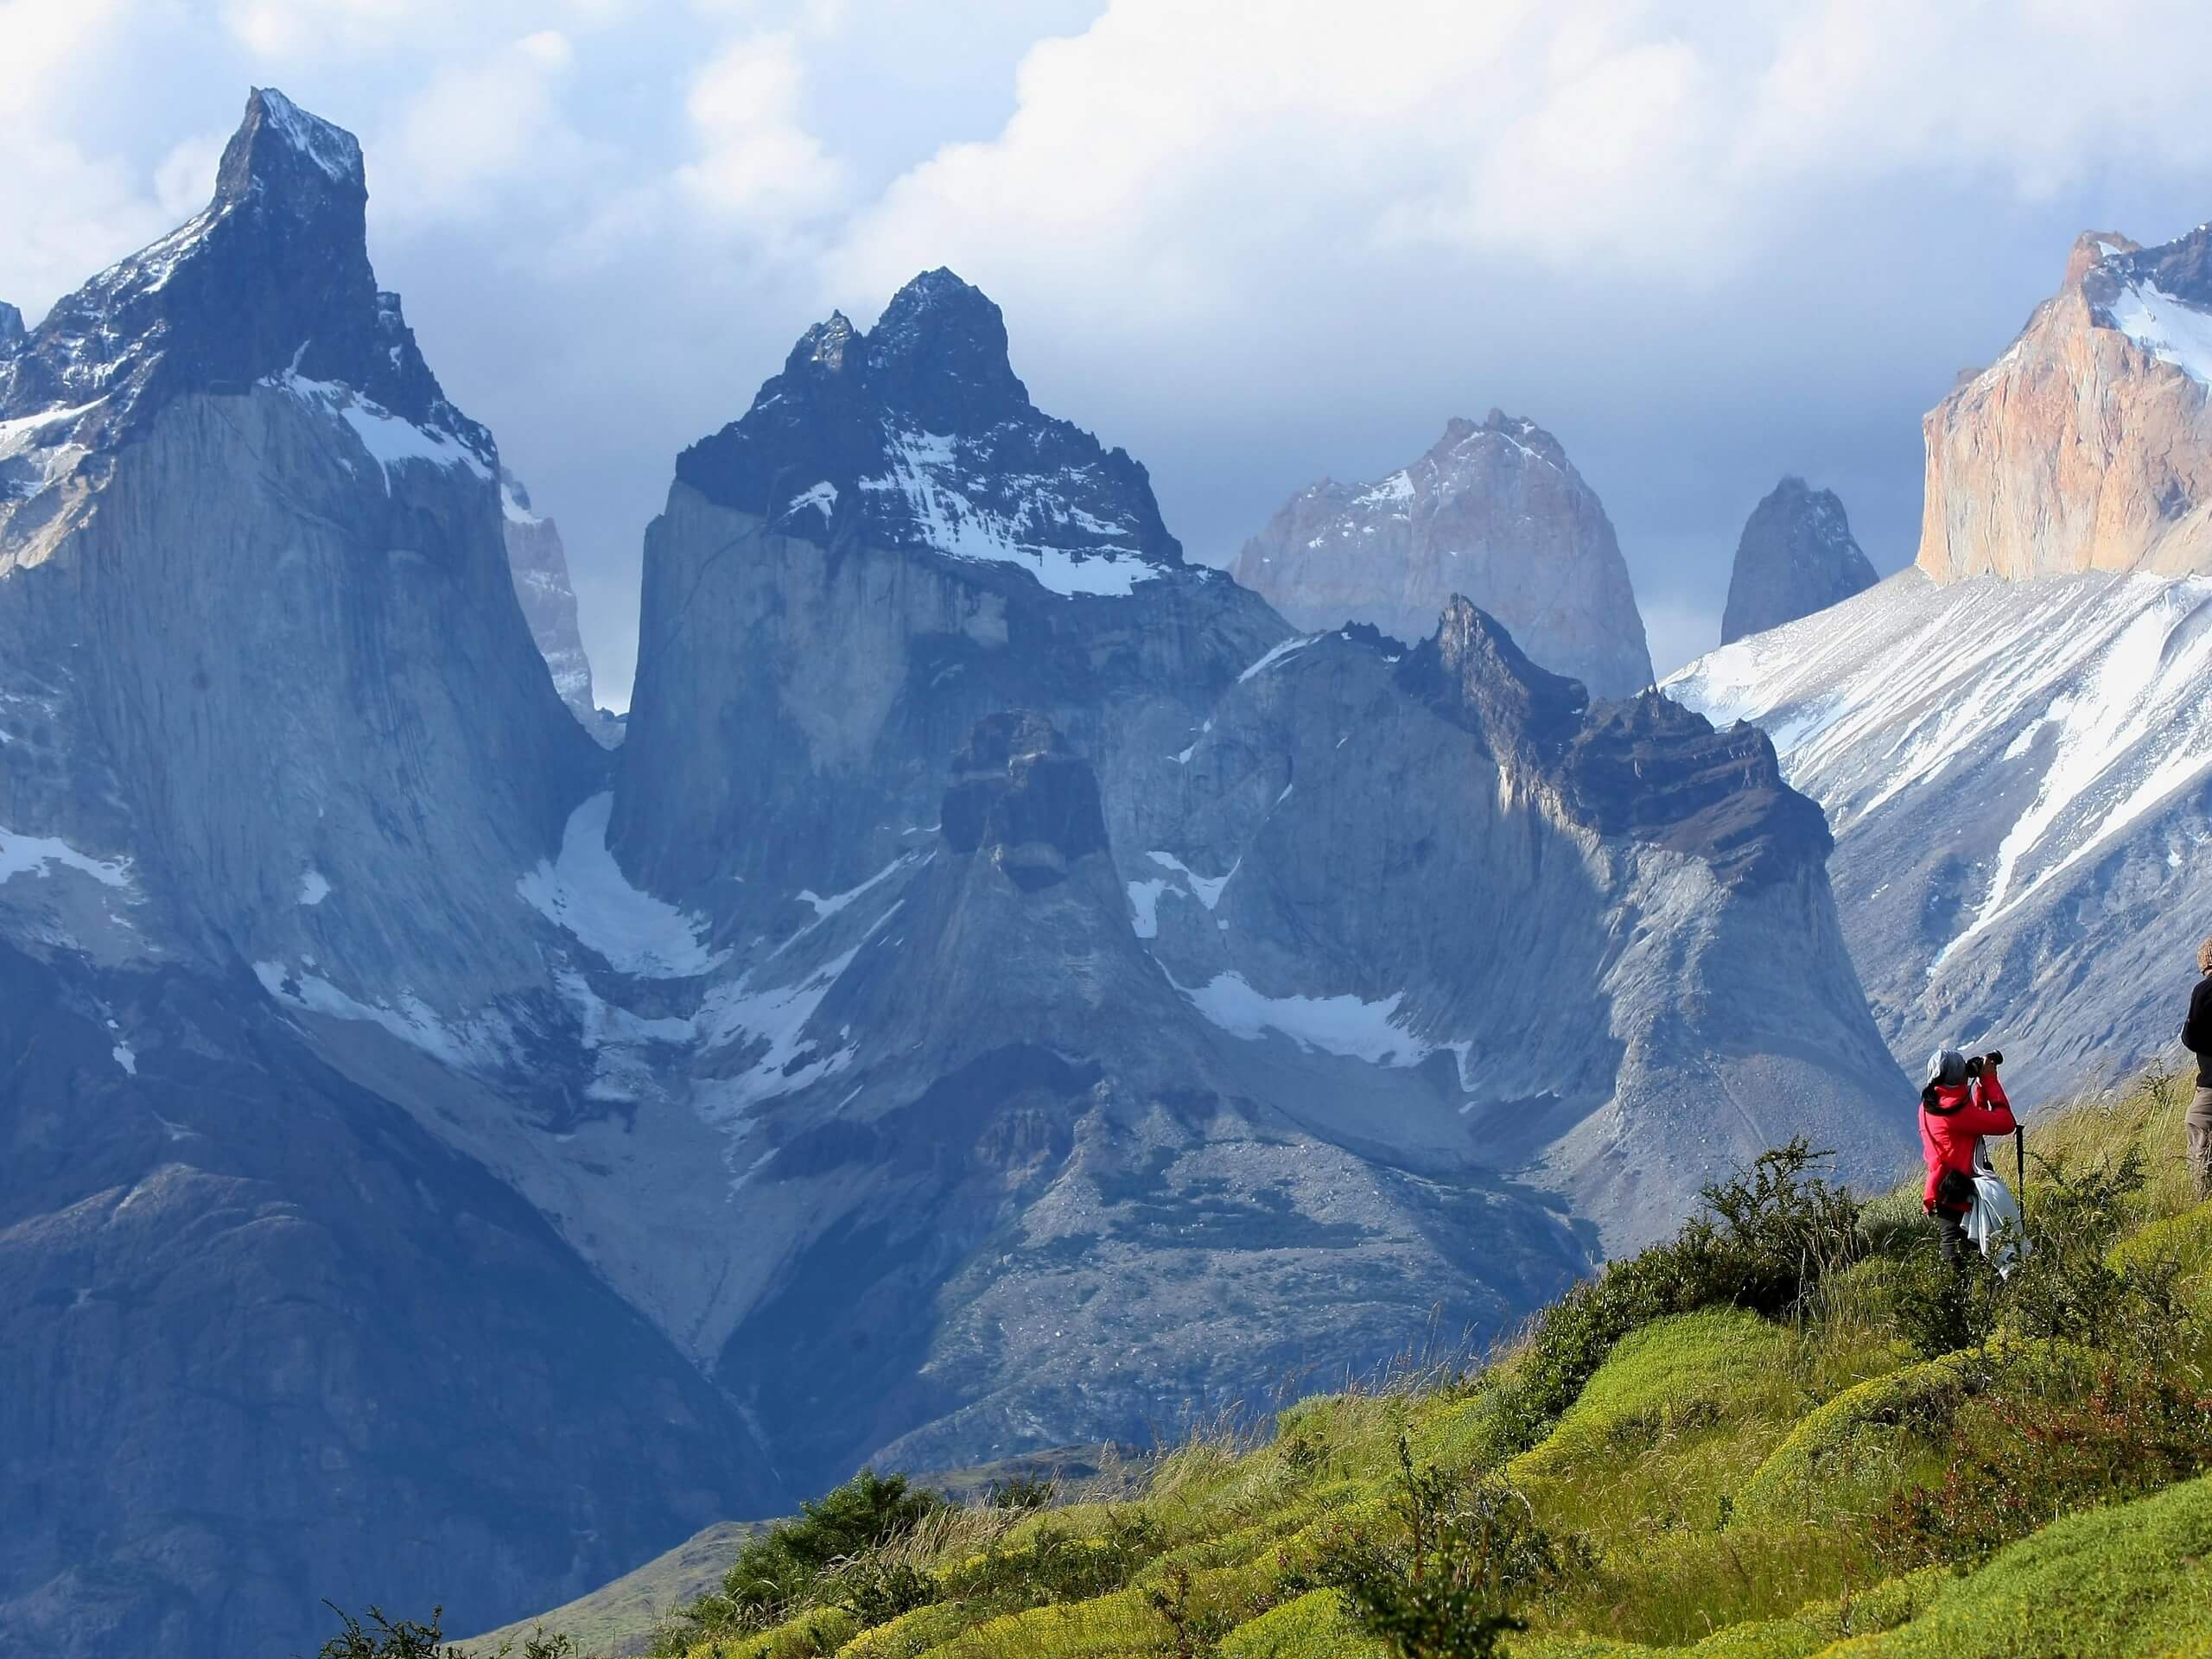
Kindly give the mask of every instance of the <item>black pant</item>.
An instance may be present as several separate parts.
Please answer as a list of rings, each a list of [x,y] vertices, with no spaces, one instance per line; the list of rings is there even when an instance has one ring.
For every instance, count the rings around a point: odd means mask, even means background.
[[[1930,1213],[1937,1226],[1943,1260],[1953,1268],[1964,1268],[1973,1261],[1977,1252],[1965,1229],[1966,1212],[1936,1209]]]

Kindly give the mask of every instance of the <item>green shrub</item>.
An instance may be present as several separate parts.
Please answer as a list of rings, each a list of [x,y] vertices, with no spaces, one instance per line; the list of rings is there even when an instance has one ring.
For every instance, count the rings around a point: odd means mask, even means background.
[[[1906,1438],[1941,1446],[1961,1405],[1986,1385],[1987,1364],[1972,1353],[1955,1353],[1910,1365],[1847,1389],[1802,1418],[1736,1495],[1733,1512],[1738,1520],[1767,1520],[1786,1513],[1812,1513],[1834,1502],[1834,1487],[1847,1478],[1857,1462],[1879,1445]]]
[[[1400,1437],[1396,1536],[1382,1538],[1347,1524],[1325,1541],[1311,1578],[1337,1593],[1351,1625],[1406,1659],[1486,1659],[1497,1652],[1501,1637],[1526,1628],[1514,1606],[1523,1595],[1557,1584],[1573,1567],[1588,1565],[1578,1540],[1561,1543],[1539,1524],[1526,1497],[1502,1479],[1415,1465],[1408,1441]]]
[[[803,1503],[800,1517],[778,1522],[745,1544],[723,1579],[722,1588],[680,1609],[656,1647],[658,1653],[680,1655],[698,1641],[772,1630],[815,1606],[836,1605],[852,1597],[874,1611],[892,1605],[894,1615],[918,1603],[894,1605],[902,1595],[918,1593],[919,1586],[867,1566],[862,1558],[911,1532],[920,1522],[950,1505],[934,1491],[912,1488],[903,1475],[880,1476],[870,1468],[822,1497]]]
[[[1751,1383],[1780,1368],[1789,1339],[1778,1327],[1754,1314],[1731,1308],[1710,1308],[1694,1313],[1670,1316],[1642,1326],[1619,1341],[1543,1441],[1509,1466],[1515,1478],[1558,1473],[1578,1463],[1635,1455],[1664,1434],[1716,1424],[1732,1413]]]
[[[2079,1357],[2048,1353],[2014,1360],[1993,1381],[1974,1413],[1954,1418],[1948,1464],[1940,1484],[1899,1492],[1874,1520],[1872,1539],[1881,1554],[1903,1566],[1978,1559],[2075,1510],[2123,1500],[2187,1480],[2212,1467],[2212,1395],[2179,1378],[2101,1361],[2086,1390]]]
[[[1971,1576],[1923,1580],[1937,1586],[1923,1611],[1885,1634],[1859,1637],[1831,1649],[1825,1659],[2152,1659],[2206,1653],[2212,1626],[2212,1577],[2202,1567],[2212,1554],[2212,1484],[2200,1478],[2148,1498],[2068,1518],[2007,1548]]]
[[[444,1644],[442,1626],[442,1606],[435,1608],[428,1624],[404,1619],[393,1623],[378,1606],[370,1605],[366,1625],[334,1603],[325,1601],[342,1623],[340,1632],[326,1642],[319,1652],[319,1659],[461,1659],[460,1649]]]
[[[1164,1550],[1165,1541],[1158,1525],[1140,1510],[1131,1509],[1110,1511],[1102,1533],[1086,1535],[1047,1520],[1012,1543],[996,1542],[980,1554],[946,1570],[944,1592],[968,1604],[980,1618],[1103,1596],[1127,1587],[1141,1567]]]
[[[905,1562],[885,1562],[864,1556],[838,1572],[836,1580],[836,1605],[852,1615],[862,1630],[885,1624],[939,1599],[942,1592],[937,1580]]]
[[[1502,1387],[1497,1421],[1509,1452],[1532,1447],[1575,1399],[1617,1343],[1636,1327],[1659,1318],[1710,1306],[1733,1306],[1772,1318],[1790,1312],[1826,1274],[1848,1266],[1864,1253],[1858,1199],[1808,1171],[1828,1154],[1813,1152],[1802,1137],[1760,1155],[1749,1168],[1701,1191],[1702,1209],[1671,1240],[1655,1245],[1574,1288],[1540,1316],[1511,1383]]]

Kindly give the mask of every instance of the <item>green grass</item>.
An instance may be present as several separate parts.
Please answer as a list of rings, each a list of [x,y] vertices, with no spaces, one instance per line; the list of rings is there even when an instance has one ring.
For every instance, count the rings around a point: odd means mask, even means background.
[[[2031,1149],[2075,1171],[2139,1150],[2151,1179],[2122,1198],[2110,1263],[2176,1289],[2153,1332],[2139,1319],[2109,1354],[2017,1335],[2002,1309],[1984,1344],[1920,1361],[1913,1297],[1927,1286],[1929,1234],[1909,1192],[1867,1206],[1865,1260],[1845,1255],[1794,1305],[1765,1316],[1725,1305],[1643,1319],[1607,1348],[1555,1421],[1532,1425],[1520,1378],[1562,1374],[1527,1343],[1482,1370],[1308,1400],[1281,1414],[1271,1436],[1209,1434],[1027,1516],[959,1506],[878,1554],[924,1574],[938,1600],[864,1631],[849,1611],[824,1605],[776,1630],[699,1642],[688,1659],[1394,1659],[1358,1630],[1323,1575],[1351,1542],[1404,1537],[1400,1441],[1418,1465],[1504,1478],[1529,1519],[1558,1544],[1562,1569],[1516,1592],[1527,1630],[1505,1643],[1512,1659],[2069,1659],[2077,1655],[2212,1654],[2212,1481],[2186,1478],[2139,1498],[2140,1479],[2073,1501],[2110,1506],[2073,1512],[1993,1554],[1925,1568],[1887,1544],[1910,1495],[1939,1488],[1947,1465],[1987,1447],[1996,1399],[2078,1395],[2101,1368],[2157,1366],[2192,1396],[2212,1394],[2212,1207],[2192,1205],[2179,1160],[2181,1100],[2170,1084],[2080,1108],[2031,1133]],[[2028,1205],[2051,1190],[2031,1166]]]

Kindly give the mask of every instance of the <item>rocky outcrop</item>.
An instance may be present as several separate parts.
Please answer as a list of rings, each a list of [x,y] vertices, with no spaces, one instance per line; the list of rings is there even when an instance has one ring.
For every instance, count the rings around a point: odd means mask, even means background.
[[[1087,764],[1065,752],[1058,733],[1036,715],[994,715],[980,722],[954,765],[954,780],[946,791],[940,824],[946,844],[959,855],[983,853],[1018,887],[1030,892],[1066,880],[1072,861],[1107,850],[1107,840],[1096,775]]]
[[[13,304],[0,302],[0,353],[10,353],[19,349],[27,335],[22,312]]]
[[[1315,484],[1292,499],[1241,551],[1234,573],[1300,628],[1319,629],[1364,621],[1408,642],[1425,637],[1451,595],[1462,593],[1506,626],[1537,663],[1583,682],[1597,697],[1630,695],[1652,683],[1651,664],[1625,563],[1601,504],[1552,435],[1529,421],[1493,410],[1481,424],[1457,418],[1421,460],[1371,485]]]
[[[618,747],[623,733],[620,722],[596,707],[590,664],[582,639],[577,601],[559,528],[552,518],[534,512],[527,488],[504,467],[499,472],[505,546],[517,601],[563,702],[603,747]]]
[[[896,857],[912,828],[933,822],[952,756],[980,718],[1010,707],[1033,709],[1094,760],[1109,795],[1147,810],[1117,779],[1181,742],[1234,675],[1288,632],[1264,604],[1215,571],[1189,564],[1163,524],[1143,467],[1035,408],[1008,364],[1006,333],[995,304],[941,270],[909,283],[867,334],[836,315],[806,333],[743,417],[680,455],[665,511],[647,531],[638,672],[612,834],[626,868],[654,891],[677,897],[711,892],[716,913],[850,887]]]
[[[2206,268],[2212,226],[2202,226],[2174,242],[2148,250],[2113,233],[2084,235],[2075,245],[2059,294],[2038,306],[2018,338],[1995,364],[1964,382],[1923,419],[1928,467],[1918,569],[1941,582],[1989,575],[2018,581],[2099,571],[2144,571],[2170,575],[2212,572],[2212,277]]]
[[[1786,477],[1754,509],[1739,539],[1720,629],[1722,644],[1815,613],[1865,590],[1877,582],[1876,573],[1852,535],[1841,502],[1832,491],[1812,491],[1802,478]]]

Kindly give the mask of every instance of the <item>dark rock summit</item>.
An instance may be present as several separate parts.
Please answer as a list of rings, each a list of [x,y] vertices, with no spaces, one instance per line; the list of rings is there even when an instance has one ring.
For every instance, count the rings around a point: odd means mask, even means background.
[[[80,412],[73,428],[79,441],[95,448],[142,432],[167,401],[190,391],[235,394],[265,378],[340,385],[397,419],[444,437],[483,462],[493,454],[489,433],[448,404],[404,319],[398,296],[378,290],[366,251],[365,214],[367,194],[360,149],[351,135],[305,112],[274,90],[256,90],[222,156],[210,206],[168,236],[109,269],[56,305],[0,372],[0,421],[67,405]]]
[[[858,540],[876,547],[1005,567],[1060,594],[1119,594],[1182,563],[1181,548],[1163,524],[1144,468],[1121,449],[1105,450],[1088,432],[1038,412],[1010,365],[1007,333],[997,305],[942,268],[916,277],[893,297],[874,332],[861,334],[839,313],[807,331],[745,416],[682,454],[676,478],[716,505],[757,517],[778,533],[832,546]]]
[[[1843,601],[1872,586],[1878,578],[1872,567],[1852,536],[1842,504],[1832,491],[1813,491],[1801,477],[1787,476],[1754,509],[1739,539],[1722,622],[1721,644],[1781,626]]]
[[[19,349],[26,337],[26,331],[22,314],[18,308],[10,303],[0,302],[0,353],[11,353]]]
[[[1107,841],[1096,774],[1086,762],[1069,753],[1049,721],[1031,714],[1001,714],[981,721],[953,764],[954,779],[947,791],[942,814],[942,832],[951,850],[963,855],[982,851],[1018,887],[1030,892],[1064,880],[1073,861],[1106,849]]]
[[[1591,707],[1583,687],[1529,663],[1504,630],[1463,596],[1455,596],[1443,613],[1438,632],[1405,658],[1399,676],[1440,711],[1478,736],[1491,756],[1552,782],[1567,810],[1602,836],[1627,837],[1700,858],[1726,885],[1753,884],[1819,866],[1833,846],[1820,808],[1784,783],[1772,744],[1758,728],[1740,721],[1726,731],[1654,691]]]

